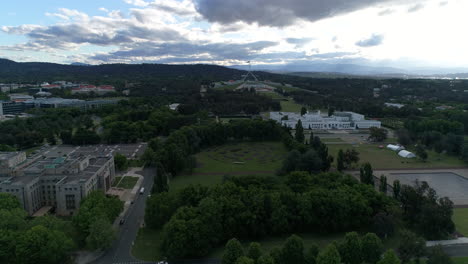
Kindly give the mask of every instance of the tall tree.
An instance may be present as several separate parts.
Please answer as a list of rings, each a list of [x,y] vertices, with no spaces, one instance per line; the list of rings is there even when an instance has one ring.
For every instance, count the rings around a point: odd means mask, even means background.
[[[308,140],[309,144],[310,145],[313,143],[314,139],[314,132],[313,134],[312,130],[310,130],[309,141]],[[468,145],[467,147],[467,156],[468,154]]]
[[[316,243],[312,243],[305,253],[305,263],[308,264],[316,264],[317,260],[317,257],[319,253],[319,248],[317,244]]]
[[[344,154],[342,149],[340,149],[337,156],[337,170],[341,172],[342,171],[345,169],[344,162]]]
[[[367,162],[361,167],[360,172],[360,179],[362,183],[374,186],[374,179],[373,172],[371,164]]]
[[[244,253],[243,248],[241,244],[237,239],[233,238],[234,239],[229,240],[226,245],[225,248],[224,253],[222,257],[222,264],[235,264],[238,258],[239,258],[244,255]]]
[[[423,162],[427,162],[426,161],[428,157],[428,154],[425,148],[420,144],[418,144],[416,148],[416,154]]]
[[[281,250],[281,259],[282,257],[284,263],[299,264],[304,264],[304,248],[302,238],[296,235],[291,235],[286,241]]]
[[[119,171],[124,171],[128,169],[128,162],[127,157],[119,153],[118,153],[114,156],[114,160],[115,166]]]
[[[254,260],[250,258],[245,256],[243,256],[239,257],[236,261],[235,264],[255,264],[255,261]]]
[[[380,259],[383,252],[383,245],[381,240],[376,234],[372,233],[367,233],[366,235],[362,237],[361,241],[362,245],[362,259],[364,263],[377,263]]]
[[[73,242],[62,233],[58,231],[54,231],[42,226],[36,226],[21,234],[17,241],[16,248],[16,255],[19,263],[29,264],[44,263],[58,264],[68,262],[69,255],[73,247]]]
[[[318,254],[317,259],[317,264],[341,264],[341,259],[340,255],[338,251],[333,243],[331,243],[323,250]]]
[[[362,247],[361,240],[359,236],[356,232],[346,233],[344,240],[340,242],[338,247],[342,262],[346,264],[360,264],[362,261]]]
[[[375,142],[381,142],[388,138],[387,137],[388,132],[387,130],[383,128],[371,127],[370,130],[370,134],[369,139]]]
[[[111,246],[115,236],[114,230],[111,223],[106,219],[102,218],[98,218],[90,224],[89,233],[88,237],[86,239],[86,244],[88,248],[92,250],[101,249],[107,249]]]
[[[397,255],[395,253],[391,248],[390,250],[386,251],[383,256],[382,259],[376,264],[400,264],[401,262]]]
[[[296,141],[300,143],[304,143],[305,135],[304,137],[304,132],[301,120],[298,120],[298,122],[295,127],[295,137]]]
[[[411,231],[403,230],[401,232],[401,236],[400,243],[397,249],[403,264],[408,263],[411,259],[415,259],[418,264],[420,258],[425,254],[426,243],[424,239],[418,236]]]
[[[307,112],[307,108],[306,107],[302,107],[301,110],[301,116],[305,115]]]
[[[275,264],[275,262],[273,258],[269,255],[262,255],[262,257],[261,255],[257,261],[257,264]]]
[[[246,256],[253,260],[255,261],[253,262],[257,262],[257,261],[262,254],[261,246],[260,244],[256,242],[253,242],[249,244],[249,247],[248,247]]]
[[[401,189],[401,185],[399,180],[395,180],[393,183],[393,197],[398,200],[400,196]]]
[[[387,192],[387,179],[385,175],[381,175],[379,185],[379,189],[381,192],[386,194]]]

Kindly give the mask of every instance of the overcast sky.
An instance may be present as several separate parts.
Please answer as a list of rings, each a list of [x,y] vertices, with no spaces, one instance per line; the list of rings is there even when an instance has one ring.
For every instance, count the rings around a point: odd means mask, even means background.
[[[0,57],[21,61],[42,61],[64,63],[79,62],[95,64],[106,63],[205,63],[225,65],[245,64],[249,59],[254,64],[305,64],[313,62],[354,63],[400,67],[424,66],[455,67],[468,67],[468,35],[465,31],[468,24],[468,0],[155,0],[92,0],[69,1],[47,0],[2,1],[0,5]]]

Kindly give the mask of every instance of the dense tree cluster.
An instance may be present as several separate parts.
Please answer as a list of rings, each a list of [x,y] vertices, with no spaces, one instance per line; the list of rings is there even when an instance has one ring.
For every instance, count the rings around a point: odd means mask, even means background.
[[[379,237],[372,233],[368,233],[361,236],[355,232],[351,232],[346,234],[342,240],[332,242],[326,247],[320,250],[317,244],[312,244],[305,248],[302,238],[296,235],[292,235],[285,241],[281,247],[274,248],[268,252],[263,252],[260,243],[251,242],[246,249],[243,246],[236,238],[230,239],[226,244],[222,260],[222,264],[248,263],[267,264],[359,264],[363,263],[370,264],[396,264],[400,263],[400,259],[393,250],[389,250],[384,253],[384,248],[382,242]],[[439,258],[447,258],[447,255],[438,251],[433,255]],[[411,245],[401,245],[400,248],[408,246],[407,250],[413,249]]]
[[[72,239],[73,235],[73,227],[70,223],[51,216],[44,216],[35,218],[31,220],[27,218],[27,214],[21,207],[16,197],[0,192],[0,263],[25,264],[46,263],[57,264],[66,263],[70,258],[69,254],[76,246]]]
[[[259,238],[274,234],[287,234],[293,232],[332,232],[356,229],[371,224],[374,215],[390,209],[394,204],[391,199],[368,186],[360,184],[353,178],[339,174],[328,173],[313,175],[297,172],[289,175],[285,186],[270,177],[235,177],[226,179],[225,183],[209,189],[202,187],[191,187],[178,192],[161,193],[152,197],[148,200],[146,222],[152,227],[157,228],[163,226],[163,236],[162,251],[168,258],[183,258],[204,256],[209,253],[209,249],[233,237],[244,238]]]
[[[446,197],[441,198],[437,196],[436,192],[425,182],[416,182],[414,186],[403,185],[399,193],[398,198],[401,203],[403,212],[403,219],[411,230],[413,230],[427,239],[433,240],[440,239],[444,239],[454,232],[455,228],[452,218],[453,212],[453,202]]]
[[[286,157],[283,162],[282,167],[277,174],[283,175],[295,171],[306,171],[312,173],[316,173],[322,171],[328,171],[330,168],[333,161],[333,157],[328,153],[328,148],[326,144],[322,142],[319,137],[313,137],[313,134],[311,134],[311,139],[309,144],[304,145],[298,141],[294,142],[291,142],[291,139],[287,137],[283,139],[287,147],[291,150]],[[297,139],[297,130],[296,132],[296,141]]]
[[[78,242],[80,246],[86,245],[86,247],[93,250],[98,249],[105,249],[110,246],[115,236],[113,231],[112,224],[123,208],[123,203],[116,197],[108,197],[101,191],[93,191],[83,200],[77,214],[73,216],[72,221],[78,233]]]

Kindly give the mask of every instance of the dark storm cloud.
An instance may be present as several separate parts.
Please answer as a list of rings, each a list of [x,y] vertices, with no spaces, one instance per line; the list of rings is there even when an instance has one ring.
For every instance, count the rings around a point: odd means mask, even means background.
[[[261,25],[281,27],[291,25],[298,19],[304,19],[310,21],[314,21],[347,13],[368,7],[385,4],[402,3],[408,2],[401,0],[222,0],[196,0],[195,6],[198,12],[210,22],[217,22],[225,24],[229,24],[239,21],[243,21],[247,23],[257,23]]]
[[[209,60],[213,61],[220,60],[248,60],[253,58],[262,50],[269,47],[275,46],[279,43],[268,41],[260,41],[243,44],[229,44],[221,43],[201,44],[184,42],[172,43],[162,43],[160,44],[148,42],[135,44],[125,49],[106,54],[96,55],[90,59],[104,61],[122,60],[146,57],[161,57],[170,56],[172,59],[160,59],[166,61],[171,60],[171,62],[186,62],[204,60]]]
[[[362,47],[371,47],[381,45],[384,39],[384,36],[379,34],[374,34],[370,37],[356,42],[356,45]]]

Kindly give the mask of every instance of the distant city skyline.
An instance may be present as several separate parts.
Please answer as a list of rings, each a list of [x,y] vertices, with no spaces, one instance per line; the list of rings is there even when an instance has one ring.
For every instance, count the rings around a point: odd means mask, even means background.
[[[78,62],[91,64],[112,63],[202,63],[224,65],[247,65],[247,61],[252,61],[252,65],[303,65],[318,63],[346,63],[403,68],[419,67],[468,68],[468,37],[463,32],[463,25],[468,24],[468,1],[458,0],[416,0],[412,1],[394,0],[158,0],[114,0],[92,1],[18,0],[0,4],[0,57],[20,61],[40,61],[62,63]]]

